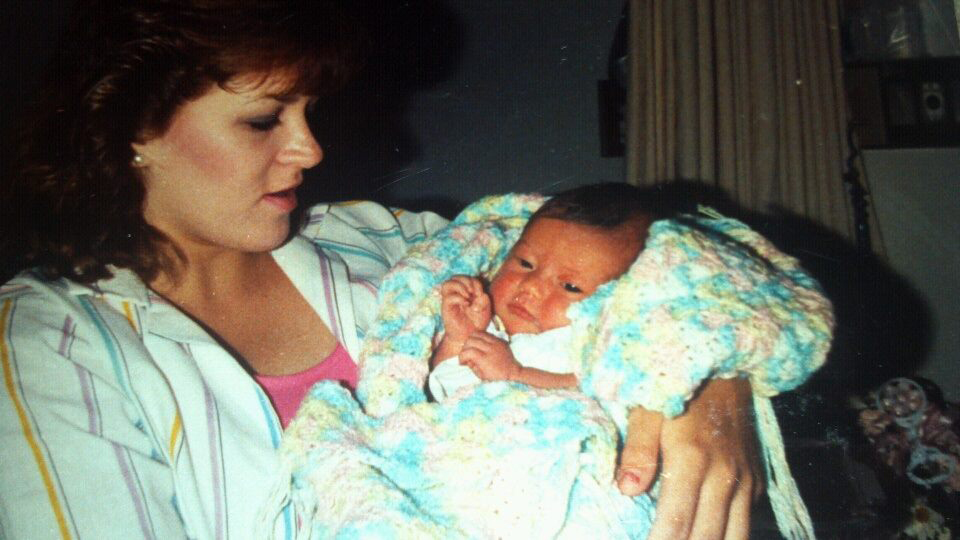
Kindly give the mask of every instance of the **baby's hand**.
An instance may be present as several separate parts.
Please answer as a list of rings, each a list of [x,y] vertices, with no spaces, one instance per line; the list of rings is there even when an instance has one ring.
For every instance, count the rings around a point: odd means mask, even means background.
[[[475,332],[484,330],[489,323],[492,316],[492,310],[490,298],[483,289],[483,285],[478,279],[468,276],[458,275],[448,280],[441,285],[441,313],[445,330],[445,337],[457,341],[463,341]]]
[[[478,378],[484,381],[507,381],[516,380],[522,370],[522,366],[518,363],[509,347],[508,343],[486,332],[476,332],[467,339],[459,355],[460,363],[470,368]]]

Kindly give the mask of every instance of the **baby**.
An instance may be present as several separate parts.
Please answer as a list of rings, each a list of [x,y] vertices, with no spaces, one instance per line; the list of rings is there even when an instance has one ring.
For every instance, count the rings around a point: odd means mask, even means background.
[[[625,273],[642,249],[653,215],[640,203],[636,188],[625,184],[598,184],[571,189],[553,197],[533,215],[505,261],[490,283],[488,294],[479,278],[458,275],[443,283],[441,310],[444,332],[432,355],[428,386],[434,399],[439,401],[464,386],[484,381],[514,381],[541,388],[576,388],[578,383],[570,365],[570,323],[566,313],[571,304],[589,297],[601,285]]]
[[[779,524],[786,537],[808,537],[812,527],[788,470],[768,395],[796,386],[822,363],[829,345],[832,317],[829,303],[795,261],[735,220],[705,215],[661,219],[639,191],[625,184],[580,187],[548,199],[518,194],[485,198],[464,210],[452,224],[409,251],[380,284],[382,311],[366,333],[357,398],[333,382],[315,385],[282,439],[281,461],[292,474],[280,476],[273,503],[266,505],[265,523],[275,527],[286,504],[297,510],[296,527],[316,537],[412,538],[645,538],[655,513],[654,496],[622,496],[614,480],[616,457],[629,408],[639,405],[675,417],[705,377],[749,375],[759,394],[754,400],[769,470],[768,491]],[[428,403],[423,390],[428,363],[433,366],[428,385],[436,402]],[[475,275],[491,281],[485,289]]]

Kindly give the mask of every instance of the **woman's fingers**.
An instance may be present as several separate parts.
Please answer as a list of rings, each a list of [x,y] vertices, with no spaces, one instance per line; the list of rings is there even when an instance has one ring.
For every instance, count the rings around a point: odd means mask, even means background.
[[[660,448],[660,440],[663,418],[661,414],[640,407],[636,407],[630,411],[628,418],[628,429],[616,475],[617,486],[623,494],[630,496],[636,496],[648,490],[654,481],[658,467]]]
[[[740,380],[715,380],[708,383],[683,416],[664,421],[661,438],[661,450],[663,455],[662,484],[656,519],[649,539],[682,538],[746,538],[749,532],[750,502],[755,491],[759,468],[756,449],[756,438],[752,424],[752,398],[748,382]]]
[[[748,486],[741,483],[735,495],[731,505],[724,537],[724,540],[743,540],[749,538],[751,509],[756,490],[755,485],[760,483],[754,483]]]
[[[733,503],[739,498],[749,502],[751,489],[749,485],[750,479],[746,480],[746,490],[741,480],[739,472],[733,468],[726,468],[720,463],[713,466],[709,475],[705,478],[700,493],[698,505],[691,532],[691,538],[698,538],[722,540],[727,536],[727,532],[734,523],[733,514],[737,509]],[[745,509],[748,521],[749,506]],[[746,538],[746,531],[742,531],[743,535],[742,538]],[[733,536],[733,538],[741,538],[741,536]]]
[[[673,448],[670,453],[664,456],[661,490],[655,520],[647,540],[672,540],[689,538],[698,508],[699,494],[707,471],[707,457],[698,447],[689,446],[684,448]]]

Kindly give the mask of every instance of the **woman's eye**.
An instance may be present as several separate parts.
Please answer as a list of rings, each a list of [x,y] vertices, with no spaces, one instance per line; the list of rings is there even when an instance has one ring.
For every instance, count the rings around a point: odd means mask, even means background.
[[[269,131],[280,124],[279,111],[270,115],[262,117],[258,117],[248,120],[247,123],[253,130],[265,132]]]
[[[564,290],[571,293],[582,293],[583,291],[577,286],[573,284],[569,283],[564,283],[563,286]]]

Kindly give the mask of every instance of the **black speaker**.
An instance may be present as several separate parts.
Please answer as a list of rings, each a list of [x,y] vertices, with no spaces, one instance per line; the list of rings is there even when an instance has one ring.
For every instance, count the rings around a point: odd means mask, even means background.
[[[929,123],[935,123],[947,120],[946,111],[946,106],[943,87],[939,82],[931,81],[926,81],[921,83],[920,99],[920,106],[923,120]]]
[[[854,64],[847,67],[845,77],[851,124],[862,147],[937,147],[960,146],[960,58],[926,58],[922,59],[892,60]]]

